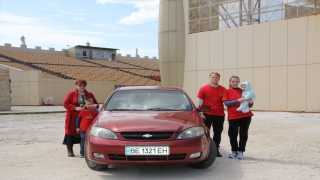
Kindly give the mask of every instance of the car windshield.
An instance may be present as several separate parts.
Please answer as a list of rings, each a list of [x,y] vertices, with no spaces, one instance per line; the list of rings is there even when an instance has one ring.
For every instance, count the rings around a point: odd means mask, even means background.
[[[105,110],[114,111],[131,111],[135,110],[142,111],[140,110],[146,111],[150,111],[154,110],[159,111],[173,111],[192,110],[192,106],[188,98],[184,92],[175,90],[124,90],[115,92],[107,103]]]

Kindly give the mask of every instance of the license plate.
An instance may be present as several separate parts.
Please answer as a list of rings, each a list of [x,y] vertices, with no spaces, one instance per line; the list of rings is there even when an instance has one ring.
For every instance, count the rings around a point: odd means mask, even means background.
[[[169,146],[126,146],[125,149],[125,155],[168,155],[170,154],[170,150]]]

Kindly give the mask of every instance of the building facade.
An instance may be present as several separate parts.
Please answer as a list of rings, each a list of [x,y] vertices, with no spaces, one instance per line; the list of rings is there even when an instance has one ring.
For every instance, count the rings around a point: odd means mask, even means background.
[[[255,110],[280,111],[297,111],[320,112],[320,2],[312,0],[300,1],[252,0],[178,0],[183,6],[183,13],[185,28],[184,40],[176,44],[185,44],[183,75],[177,75],[183,77],[182,87],[195,100],[199,88],[208,82],[209,73],[215,71],[221,74],[221,84],[228,88],[231,75],[238,75],[241,81],[249,81],[257,95],[257,100],[254,107]],[[164,13],[163,6],[170,6],[175,1],[163,0],[160,4],[160,12]],[[169,15],[180,13],[173,8],[169,8]],[[161,85],[175,85],[163,79]],[[159,41],[159,53],[165,54],[161,48],[163,43]],[[182,73],[177,67],[174,72]],[[160,63],[164,64],[160,54]],[[163,22],[159,22],[160,27]],[[179,86],[178,82],[175,86]]]

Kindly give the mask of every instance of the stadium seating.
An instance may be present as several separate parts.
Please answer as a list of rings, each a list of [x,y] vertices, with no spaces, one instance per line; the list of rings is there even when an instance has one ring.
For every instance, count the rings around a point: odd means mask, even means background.
[[[133,60],[117,61],[95,60],[80,60],[60,55],[41,54],[21,52],[11,51],[4,51],[0,50],[0,64],[12,67],[26,71],[34,70],[38,70],[42,71],[42,77],[47,78],[57,78],[72,79],[85,78],[86,80],[109,81],[114,81],[118,85],[132,86],[134,85],[145,86],[143,85],[161,86],[160,78],[153,78],[160,76],[159,67],[158,62],[149,62]]]

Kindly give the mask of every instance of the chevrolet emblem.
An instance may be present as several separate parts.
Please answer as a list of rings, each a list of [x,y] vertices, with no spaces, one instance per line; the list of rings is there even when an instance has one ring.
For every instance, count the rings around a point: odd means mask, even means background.
[[[148,138],[152,137],[152,135],[150,134],[146,134],[144,135],[143,136],[143,137]]]

